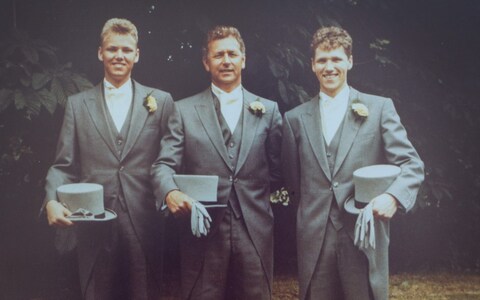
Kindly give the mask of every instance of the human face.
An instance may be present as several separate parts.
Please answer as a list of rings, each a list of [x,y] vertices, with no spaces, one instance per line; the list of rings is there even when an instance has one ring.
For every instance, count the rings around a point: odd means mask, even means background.
[[[315,73],[320,84],[320,91],[331,97],[334,97],[341,91],[343,87],[347,85],[347,73],[352,67],[352,56],[348,57],[345,52],[344,48],[340,47],[329,51],[321,49],[319,46],[315,51],[315,55],[312,61],[312,71]]]
[[[241,84],[241,73],[245,66],[245,55],[241,52],[239,42],[233,37],[227,37],[227,38],[211,41],[208,45],[208,50],[206,58],[204,58],[203,63],[206,71],[210,73],[212,82],[218,87],[227,92],[231,91]]]
[[[134,38],[127,34],[121,34],[111,33],[106,35],[98,51],[98,59],[103,62],[105,75],[106,80],[113,84],[114,86],[119,87],[129,80],[131,75],[131,72],[135,63],[139,61],[139,50]]]

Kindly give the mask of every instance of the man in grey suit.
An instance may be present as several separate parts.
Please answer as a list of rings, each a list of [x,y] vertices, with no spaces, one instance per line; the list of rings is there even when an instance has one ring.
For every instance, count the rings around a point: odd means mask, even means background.
[[[320,93],[308,102],[297,107],[285,114],[283,126],[282,160],[289,191],[297,206],[297,242],[300,294],[300,299],[388,299],[388,232],[389,220],[398,210],[407,211],[413,207],[419,187],[424,177],[423,164],[409,140],[391,99],[362,93],[347,85],[347,73],[352,67],[352,39],[345,30],[335,27],[320,28],[314,35],[311,46],[312,56],[312,70],[316,75],[320,84]],[[377,239],[376,249],[361,250],[354,247],[353,236],[356,216],[347,214],[344,209],[345,200],[354,193],[352,174],[356,169],[373,164],[391,164],[401,167],[401,173],[385,193],[373,199],[373,210]]]
[[[69,97],[66,105],[64,119],[59,138],[55,160],[46,177],[46,191],[45,206],[49,224],[58,228],[75,226],[78,242],[77,248],[81,288],[84,299],[156,299],[159,295],[161,275],[161,234],[163,222],[157,212],[151,183],[150,168],[160,149],[160,141],[166,130],[168,117],[173,109],[173,101],[168,93],[142,85],[131,79],[132,68],[139,59],[137,28],[129,21],[124,19],[109,19],[102,30],[98,58],[103,62],[105,79],[94,88]],[[114,221],[74,224],[67,218],[71,213],[58,202],[56,190],[60,185],[78,182],[97,183],[103,185],[105,207],[114,210],[119,217]]]
[[[186,299],[271,299],[273,268],[273,216],[269,200],[270,190],[280,181],[281,119],[277,104],[248,92],[241,84],[241,74],[245,64],[245,46],[238,30],[234,27],[218,26],[209,31],[204,45],[203,62],[206,71],[210,73],[212,83],[210,87],[198,94],[176,102],[168,125],[169,133],[163,138],[161,152],[152,169],[155,181],[154,189],[157,200],[166,202],[168,208],[179,220],[181,263],[182,297]],[[228,204],[226,208],[210,209],[213,220],[212,229],[206,237],[196,238],[190,231],[190,211],[196,195],[186,195],[179,190],[173,179],[173,174],[219,175],[218,194],[218,203]]]

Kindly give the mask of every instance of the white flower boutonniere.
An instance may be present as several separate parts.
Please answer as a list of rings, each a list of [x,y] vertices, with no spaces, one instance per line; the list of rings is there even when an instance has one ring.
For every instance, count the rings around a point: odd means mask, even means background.
[[[358,101],[354,101],[351,106],[353,113],[354,111],[355,116],[363,120],[364,119],[368,117],[369,113],[368,107]]]
[[[263,103],[260,102],[260,100],[259,100],[252,102],[249,106],[249,111],[255,115],[260,117],[261,116],[266,112],[266,109]]]
[[[156,98],[152,96],[153,91],[146,96],[144,103],[144,105],[147,109],[149,113],[152,113],[156,111],[157,109],[157,103]]]
[[[287,190],[283,187],[281,189],[276,191],[270,195],[270,202],[276,204],[278,203],[283,205],[284,206],[288,206],[290,201],[289,195]]]

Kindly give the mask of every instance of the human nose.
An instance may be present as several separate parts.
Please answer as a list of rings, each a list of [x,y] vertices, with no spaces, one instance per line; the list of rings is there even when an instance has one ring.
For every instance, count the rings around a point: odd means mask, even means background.
[[[115,54],[115,59],[120,60],[122,60],[124,57],[124,52],[120,49],[116,51]]]
[[[333,68],[333,62],[329,60],[325,63],[325,69],[328,70],[332,70]]]
[[[229,55],[227,54],[226,53],[223,57],[223,63],[225,64],[229,64],[231,63],[231,59]]]

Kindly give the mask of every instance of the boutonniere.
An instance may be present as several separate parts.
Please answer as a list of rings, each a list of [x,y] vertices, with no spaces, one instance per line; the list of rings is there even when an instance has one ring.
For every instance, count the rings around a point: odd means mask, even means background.
[[[352,110],[356,117],[362,119],[362,120],[367,118],[369,114],[369,110],[368,110],[367,106],[357,100],[354,100],[351,106]]]
[[[260,102],[260,100],[253,101],[255,102],[250,103],[249,108],[248,108],[250,112],[257,116],[261,117],[266,111],[266,109],[263,103]]]
[[[153,96],[152,95],[153,91],[151,91],[146,97],[144,101],[144,105],[147,109],[149,113],[153,113],[154,112],[157,110],[157,102],[155,97]]]

